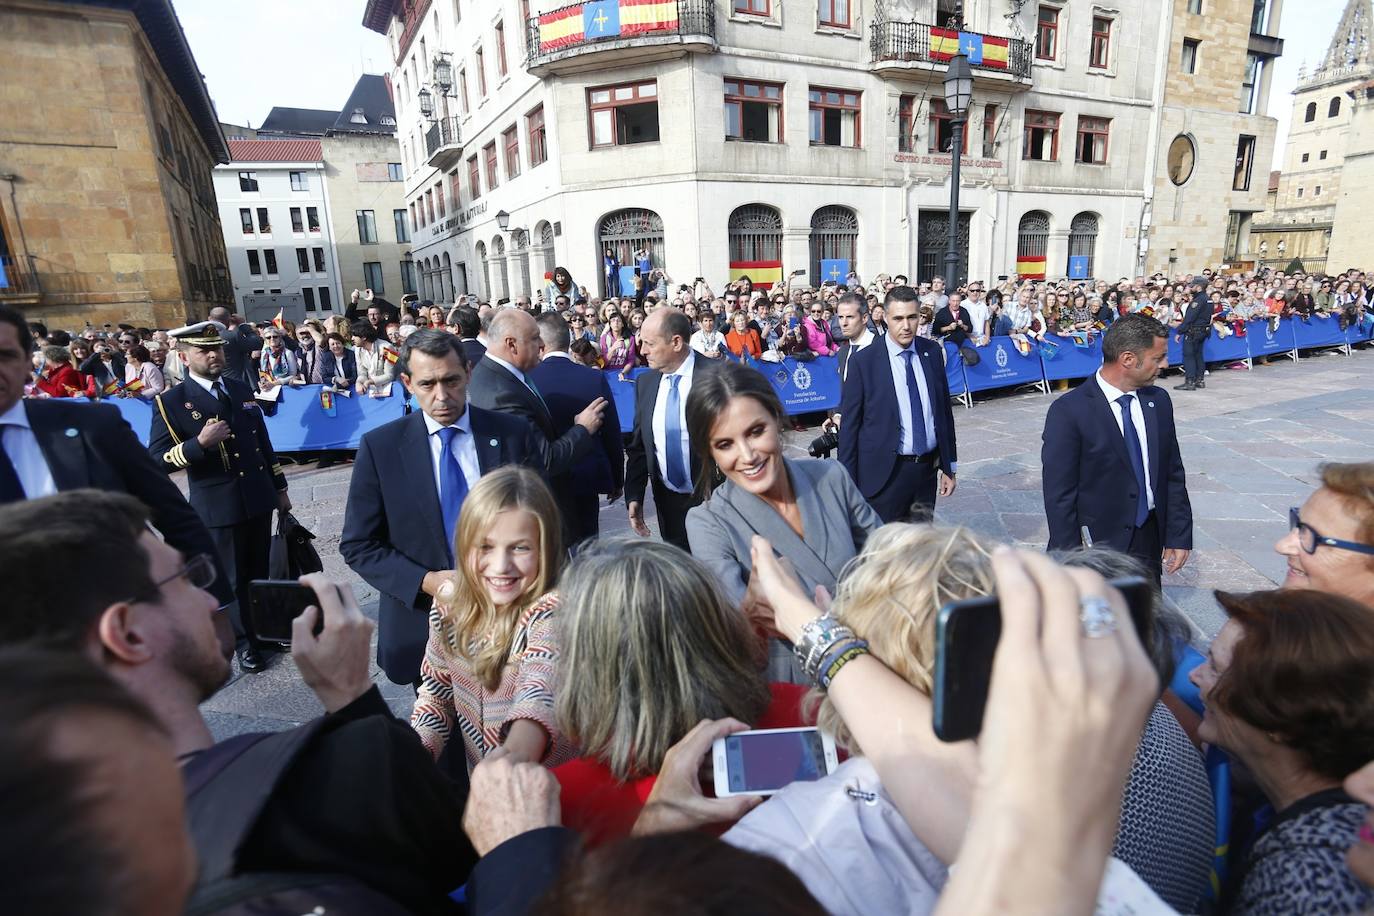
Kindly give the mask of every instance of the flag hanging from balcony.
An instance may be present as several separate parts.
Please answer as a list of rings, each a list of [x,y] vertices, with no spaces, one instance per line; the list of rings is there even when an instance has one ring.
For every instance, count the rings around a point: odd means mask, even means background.
[[[677,0],[589,0],[589,2],[573,4],[539,16],[539,49],[541,53],[550,53],[584,42],[662,31],[672,31],[678,28]]]
[[[1004,70],[1008,67],[1009,49],[1008,39],[974,33],[932,28],[930,32],[930,58],[937,61],[948,61],[957,53],[963,53],[971,65]]]
[[[1046,274],[1046,257],[1038,257],[1020,256],[1017,260],[1016,268],[1018,276],[1024,279],[1044,279]]]
[[[755,289],[769,290],[772,286],[782,281],[782,262],[777,260],[765,261],[736,261],[732,260],[729,264],[730,282],[736,282],[745,276],[749,277]]]

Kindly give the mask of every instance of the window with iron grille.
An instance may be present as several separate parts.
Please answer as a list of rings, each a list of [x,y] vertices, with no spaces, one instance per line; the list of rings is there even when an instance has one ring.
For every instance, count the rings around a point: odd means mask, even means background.
[[[663,221],[655,211],[644,209],[626,209],[611,213],[602,220],[598,233],[598,256],[608,248],[612,249],[622,265],[630,266],[637,265],[637,253],[647,253],[651,268],[662,268],[666,262]],[[552,249],[552,229],[546,226],[543,245],[547,253]],[[546,255],[546,264],[551,262]]]
[[[725,135],[727,140],[775,143],[783,142],[782,100],[783,88],[781,84],[727,78],[724,82]]]
[[[857,271],[857,251],[858,221],[855,212],[848,207],[832,205],[820,208],[813,213],[809,241],[811,258],[812,286],[818,286],[826,280],[835,279],[843,283],[844,277],[822,277],[821,272],[821,261],[834,259],[847,260],[852,271]]]
[[[1110,119],[1080,115],[1078,119],[1076,151],[1076,162],[1088,164],[1105,164],[1107,160]]]
[[[592,149],[648,142],[657,142],[660,138],[656,81],[588,89],[589,129]]]
[[[1029,110],[1025,111],[1025,131],[1023,143],[1023,159],[1050,161],[1057,161],[1060,114],[1053,112]]]
[[[731,263],[746,262],[780,262],[782,245],[782,221],[779,211],[771,206],[752,204],[736,208],[729,217],[728,230],[729,259]]]
[[[842,89],[809,87],[810,142],[814,145],[838,146],[856,148],[861,145],[861,93]]]
[[[1087,276],[1094,276],[1093,266],[1095,253],[1095,246],[1099,225],[1098,217],[1092,213],[1084,212],[1076,215],[1071,222],[1070,232],[1068,240],[1068,255],[1071,260],[1076,257],[1083,257],[1087,259]],[[1069,273],[1067,265],[1064,272]]]

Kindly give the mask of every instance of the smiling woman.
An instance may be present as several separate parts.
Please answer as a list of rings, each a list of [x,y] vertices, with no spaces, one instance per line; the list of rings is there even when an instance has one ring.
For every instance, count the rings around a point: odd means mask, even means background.
[[[835,461],[784,458],[781,431],[783,410],[769,382],[758,371],[729,362],[693,384],[686,411],[689,438],[704,461],[699,484],[708,499],[688,513],[686,524],[692,555],[707,565],[724,586],[728,598],[747,609],[754,603],[749,582],[751,537],[756,534],[766,537],[793,566],[809,594],[819,585],[833,591],[841,568],[855,556],[881,520],[860,493],[844,467]],[[773,640],[770,679],[804,683],[786,644]]]
[[[1275,546],[1275,550],[1287,559],[1288,569],[1283,586],[1315,589],[1345,596],[1374,608],[1374,462],[1325,464],[1321,469],[1322,485],[1300,507],[1290,512],[1290,531]]]

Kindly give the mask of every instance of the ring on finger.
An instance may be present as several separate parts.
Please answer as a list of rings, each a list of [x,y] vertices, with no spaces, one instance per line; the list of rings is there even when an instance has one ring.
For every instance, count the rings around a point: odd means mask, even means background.
[[[1116,631],[1117,622],[1114,610],[1106,598],[1099,596],[1086,596],[1080,599],[1080,620],[1085,636],[1091,639],[1104,637]]]

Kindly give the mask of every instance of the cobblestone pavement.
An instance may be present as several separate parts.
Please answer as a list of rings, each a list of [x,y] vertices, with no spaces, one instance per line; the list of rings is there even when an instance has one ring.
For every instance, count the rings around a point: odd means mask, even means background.
[[[1367,397],[1374,377],[1374,349],[1345,356],[1331,350],[1294,363],[1284,358],[1248,371],[1213,366],[1205,392],[1172,392],[1195,519],[1195,551],[1183,571],[1165,579],[1166,592],[1197,626],[1200,640],[1211,639],[1223,621],[1210,594],[1212,589],[1245,590],[1270,587],[1283,576],[1284,563],[1271,547],[1285,532],[1287,507],[1299,504],[1316,484],[1316,467],[1323,460],[1363,460],[1374,456],[1374,403]],[[1055,395],[1025,392],[981,394],[972,409],[955,406],[960,458],[957,492],[937,506],[938,522],[963,524],[995,538],[1040,548],[1048,537],[1040,494],[1039,445],[1045,412]],[[318,715],[321,709],[287,656],[280,656],[261,674],[236,677],[202,708],[217,736],[285,727]],[[352,583],[361,607],[372,616],[377,593],[345,567],[337,550],[352,465],[345,464],[322,470],[308,464],[288,470],[295,512],[315,534],[326,572]],[[397,713],[407,715],[413,699],[411,687],[393,685],[374,667],[374,676]],[[602,533],[628,531],[624,503],[602,509]],[[788,454],[802,457],[816,430],[788,432]],[[1181,380],[1173,371],[1163,382],[1169,388]]]

